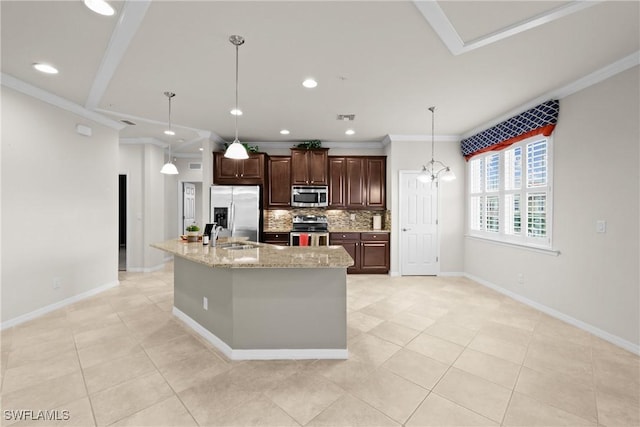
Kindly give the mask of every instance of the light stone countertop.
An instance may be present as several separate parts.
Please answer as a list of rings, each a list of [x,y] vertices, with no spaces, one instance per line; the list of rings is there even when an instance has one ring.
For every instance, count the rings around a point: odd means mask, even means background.
[[[206,246],[199,242],[188,243],[179,239],[150,244],[150,246],[197,263],[203,264],[211,267],[226,268],[344,268],[353,265],[354,261],[342,246],[293,247],[273,245],[264,243],[251,242],[241,239],[230,239],[226,241],[219,240],[217,247]],[[232,241],[252,245],[250,249],[226,249],[220,246]]]

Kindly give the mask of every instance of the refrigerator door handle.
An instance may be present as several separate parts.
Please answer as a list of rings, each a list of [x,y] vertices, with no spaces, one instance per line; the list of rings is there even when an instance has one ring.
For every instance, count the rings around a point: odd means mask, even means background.
[[[231,232],[231,236],[234,236],[235,232],[235,205],[233,201],[232,200],[230,207],[230,220],[229,229]]]

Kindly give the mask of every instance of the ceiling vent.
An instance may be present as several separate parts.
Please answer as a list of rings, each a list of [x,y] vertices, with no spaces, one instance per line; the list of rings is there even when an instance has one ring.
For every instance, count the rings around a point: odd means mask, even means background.
[[[355,114],[338,114],[337,116],[337,120],[344,121],[353,121],[355,118]]]
[[[135,125],[137,124],[129,120],[123,119],[122,118],[121,122],[126,124],[129,125]]]
[[[190,162],[188,165],[190,170],[201,170],[202,168],[202,163],[194,163]]]

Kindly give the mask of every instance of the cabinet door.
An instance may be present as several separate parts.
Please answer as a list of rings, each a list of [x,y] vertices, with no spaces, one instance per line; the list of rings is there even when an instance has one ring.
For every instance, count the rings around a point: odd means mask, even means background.
[[[215,155],[215,177],[219,179],[233,179],[237,178],[239,174],[238,169],[241,160],[225,158],[222,154],[219,153]]]
[[[328,158],[328,153],[326,149],[321,150],[310,150],[306,153],[307,157],[308,174],[309,184],[314,185],[327,185],[328,182],[327,178]]]
[[[290,177],[291,169],[291,158],[287,156],[270,156],[268,162],[268,175],[267,208],[286,208],[290,207],[291,195]]]
[[[336,208],[343,208],[346,206],[345,199],[345,186],[346,164],[345,158],[341,157],[331,157],[329,160],[329,180],[328,187],[329,207]]]
[[[239,177],[243,179],[256,179],[261,180],[264,175],[264,154],[252,154],[249,158],[240,161],[239,173]]]
[[[365,164],[365,160],[362,158],[346,158],[346,183],[345,200],[347,209],[361,209],[366,208],[365,173],[366,173]]]
[[[308,171],[306,151],[300,150],[291,150],[291,185],[308,185]]]
[[[388,272],[389,268],[389,242],[383,241],[362,241],[360,247],[361,254],[360,265],[361,271],[365,273]]]
[[[289,246],[289,233],[283,232],[263,232],[263,242],[266,243],[278,245],[283,246]]]
[[[385,193],[386,179],[386,158],[368,158],[366,161],[367,172],[366,193],[366,203],[368,208],[375,209],[384,209],[386,205],[386,197]]]

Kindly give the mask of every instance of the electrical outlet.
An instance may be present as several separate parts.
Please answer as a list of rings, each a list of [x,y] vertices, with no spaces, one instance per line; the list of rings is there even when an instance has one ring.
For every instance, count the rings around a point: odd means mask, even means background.
[[[605,233],[606,231],[606,221],[604,220],[597,220],[596,223],[596,232],[599,233]]]
[[[351,214],[350,215],[350,219],[351,221],[355,221],[356,217],[357,216],[353,213]]]
[[[204,310],[208,310],[208,299],[207,297],[203,297],[203,308]]]
[[[524,277],[523,273],[518,273],[517,278],[517,283],[520,285],[524,284]]]
[[[54,278],[53,279],[53,283],[52,285],[54,290],[60,289],[61,287],[61,285],[62,279],[58,277]]]

